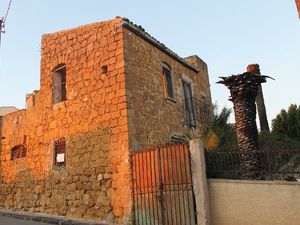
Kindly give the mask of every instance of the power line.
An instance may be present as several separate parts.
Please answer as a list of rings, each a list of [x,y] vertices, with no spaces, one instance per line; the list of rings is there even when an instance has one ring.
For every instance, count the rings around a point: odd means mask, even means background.
[[[10,0],[9,3],[6,13],[5,17],[4,18],[4,23],[6,20],[8,15],[8,11],[9,12],[12,1],[13,0]]]

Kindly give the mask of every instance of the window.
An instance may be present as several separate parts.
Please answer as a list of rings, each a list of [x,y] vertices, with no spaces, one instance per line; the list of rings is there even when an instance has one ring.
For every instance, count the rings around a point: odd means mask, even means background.
[[[66,100],[66,65],[64,64],[60,64],[53,70],[52,77],[52,102],[53,104]]]
[[[196,119],[194,105],[192,93],[192,89],[191,84],[184,80],[182,80],[183,90],[184,98],[185,114],[186,124],[190,127],[196,127]]]
[[[19,158],[25,158],[26,156],[27,149],[25,145],[18,145],[14,146],[11,150],[11,160],[15,160]]]
[[[166,66],[168,65],[163,65],[163,69],[164,83],[164,89],[165,97],[172,99],[174,99],[174,95],[172,81],[172,76],[170,67]]]
[[[54,165],[57,166],[62,167],[60,166],[65,166],[65,161],[66,147],[66,143],[65,138],[60,138],[54,141]]]

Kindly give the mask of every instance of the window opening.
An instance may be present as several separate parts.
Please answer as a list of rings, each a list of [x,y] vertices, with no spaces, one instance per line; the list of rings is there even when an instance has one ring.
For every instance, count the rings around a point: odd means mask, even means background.
[[[14,146],[11,150],[11,160],[15,160],[19,158],[25,158],[26,156],[27,149],[25,145],[16,145],[18,146]]]
[[[57,166],[65,166],[66,143],[65,138],[60,138],[54,141],[54,165]]]
[[[66,100],[66,66],[64,65],[59,65],[58,68],[53,71],[52,76],[52,100],[53,104]]]
[[[172,77],[171,70],[165,66],[164,65],[163,70],[164,79],[165,85],[164,83],[165,87],[165,96],[169,98],[174,99],[174,95],[172,81]]]
[[[183,80],[182,80],[184,96],[185,110],[185,114],[187,125],[191,127],[196,127],[196,119],[194,105],[192,93],[192,89],[191,84]]]

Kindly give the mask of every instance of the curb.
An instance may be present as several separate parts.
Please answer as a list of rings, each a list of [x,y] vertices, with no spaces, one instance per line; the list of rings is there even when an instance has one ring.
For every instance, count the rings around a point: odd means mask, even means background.
[[[68,218],[61,216],[52,216],[45,214],[34,213],[20,212],[6,211],[0,210],[0,216],[7,217],[24,220],[31,221],[39,222],[48,224],[63,225],[113,225],[103,222],[99,222],[91,220],[75,219]]]

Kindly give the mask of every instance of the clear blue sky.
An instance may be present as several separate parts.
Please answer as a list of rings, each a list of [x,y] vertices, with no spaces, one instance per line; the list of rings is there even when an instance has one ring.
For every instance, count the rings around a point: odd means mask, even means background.
[[[233,107],[228,100],[229,92],[224,86],[216,84],[218,77],[244,72],[249,63],[260,63],[262,74],[270,75],[276,79],[263,85],[269,121],[283,108],[287,108],[292,103],[300,104],[300,22],[298,18],[294,0],[233,0],[215,1],[193,0],[153,0],[149,1],[135,0],[114,0],[110,1],[94,0],[13,0],[6,25],[6,32],[3,36],[1,49],[0,70],[0,106],[7,105],[13,105],[23,109],[25,102],[25,95],[39,88],[40,54],[40,35],[93,22],[111,19],[117,16],[127,17],[134,22],[141,25],[152,35],[183,57],[195,54],[199,56],[208,64],[213,102],[217,101],[220,107],[224,106]],[[9,0],[1,0],[0,5],[0,13],[4,16]]]

